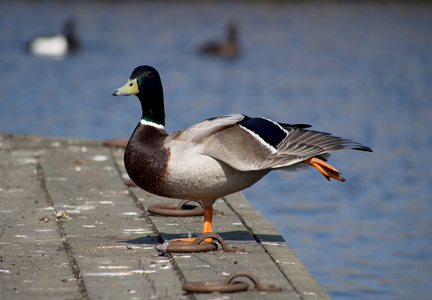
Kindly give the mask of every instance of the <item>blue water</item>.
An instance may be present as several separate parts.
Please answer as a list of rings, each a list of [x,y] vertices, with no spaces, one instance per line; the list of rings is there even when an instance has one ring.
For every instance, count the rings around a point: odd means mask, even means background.
[[[109,93],[125,83],[134,67],[143,64],[153,65],[161,72],[166,99],[167,131],[177,130],[209,117],[234,112],[265,116],[283,122],[312,124],[314,129],[333,133],[371,146],[375,152],[340,151],[333,154],[332,165],[342,170],[347,182],[328,182],[315,170],[296,172],[273,172],[244,193],[250,202],[275,224],[288,243],[334,299],[431,299],[432,287],[432,175],[432,5],[351,1],[337,2],[210,2],[74,1],[2,1],[0,8],[0,132],[67,136],[102,139],[129,136],[140,118],[139,103],[134,97],[112,97]],[[74,17],[83,46],[82,52],[60,59],[30,56],[23,51],[24,43],[35,34],[59,31],[65,18]],[[239,24],[243,54],[238,60],[199,56],[194,49],[203,42],[222,37],[225,23],[233,19]]]

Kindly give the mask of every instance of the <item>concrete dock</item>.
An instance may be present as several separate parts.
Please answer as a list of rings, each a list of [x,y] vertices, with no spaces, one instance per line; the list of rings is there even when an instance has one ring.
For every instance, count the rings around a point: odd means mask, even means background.
[[[175,199],[162,198],[148,193],[136,187],[125,185],[127,178],[123,164],[123,149],[104,146],[101,141],[80,139],[4,134],[0,134],[0,299],[331,299],[311,274],[274,227],[262,214],[252,208],[240,192],[220,199],[215,203],[214,208],[225,213],[213,217],[213,230],[222,236],[229,246],[245,247],[246,253],[229,253],[218,250],[204,253],[175,253],[161,254],[154,246],[177,237],[200,234],[204,217],[169,217],[150,214],[145,208],[154,203],[178,203]],[[252,272],[265,285],[276,285],[282,287],[282,292],[257,292],[248,278],[238,279],[249,283],[249,291],[234,293],[187,293],[181,288],[184,282],[224,280],[228,275],[238,271]]]

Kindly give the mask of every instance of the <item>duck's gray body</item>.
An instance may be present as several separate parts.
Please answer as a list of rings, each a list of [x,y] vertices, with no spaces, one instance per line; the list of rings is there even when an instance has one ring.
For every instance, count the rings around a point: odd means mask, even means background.
[[[151,193],[165,197],[201,201],[206,206],[213,204],[216,199],[249,187],[255,183],[268,173],[271,169],[242,171],[234,168],[222,161],[205,154],[205,148],[202,144],[185,140],[188,134],[183,131],[176,132],[171,135],[166,134],[162,129],[149,125],[144,125],[140,123],[137,127],[134,134],[131,138],[125,151],[125,166],[130,177],[138,186]],[[143,147],[140,143],[140,139],[151,140],[158,136],[156,143],[150,142]]]

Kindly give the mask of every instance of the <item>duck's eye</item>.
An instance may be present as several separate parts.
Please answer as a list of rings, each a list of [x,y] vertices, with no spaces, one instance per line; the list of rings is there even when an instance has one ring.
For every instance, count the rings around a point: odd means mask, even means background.
[[[153,73],[150,71],[147,72],[147,77],[152,78],[153,78]]]

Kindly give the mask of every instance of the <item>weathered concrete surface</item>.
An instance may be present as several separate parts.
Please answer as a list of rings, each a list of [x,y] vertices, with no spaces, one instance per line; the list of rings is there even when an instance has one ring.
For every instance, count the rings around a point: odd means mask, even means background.
[[[128,187],[122,182],[127,179],[122,162],[123,150],[104,147],[99,141],[14,135],[0,135],[0,284],[0,298],[9,299],[223,299],[329,299],[328,295],[317,282],[268,220],[250,206],[240,192],[217,201],[214,208],[224,212],[224,216],[215,216],[213,227],[231,246],[240,246],[246,248],[247,253],[227,253],[216,251],[210,253],[161,255],[155,249],[155,245],[168,239],[201,233],[203,217],[164,217],[148,214],[145,208],[154,203],[176,203],[175,199],[163,199],[135,187]],[[272,284],[282,286],[284,291],[276,293],[260,293],[253,291],[231,294],[187,294],[180,288],[184,281],[222,280],[229,274],[238,271],[251,271],[266,285]]]

